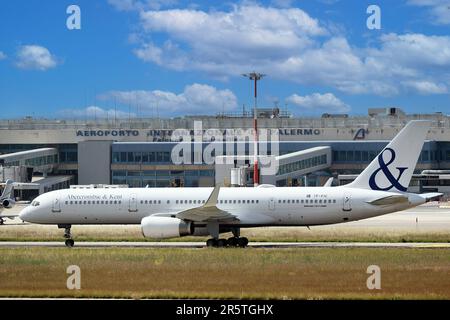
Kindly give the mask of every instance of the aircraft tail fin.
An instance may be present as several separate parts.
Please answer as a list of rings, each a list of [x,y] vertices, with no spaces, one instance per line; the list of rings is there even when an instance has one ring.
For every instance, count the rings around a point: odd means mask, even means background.
[[[10,199],[12,194],[13,194],[13,184],[14,182],[12,180],[8,179],[5,184],[4,190],[3,191],[0,197],[0,200],[6,199]]]
[[[394,138],[356,179],[345,187],[387,191],[402,192],[406,192],[415,168],[425,140],[431,121],[417,120],[409,122]]]

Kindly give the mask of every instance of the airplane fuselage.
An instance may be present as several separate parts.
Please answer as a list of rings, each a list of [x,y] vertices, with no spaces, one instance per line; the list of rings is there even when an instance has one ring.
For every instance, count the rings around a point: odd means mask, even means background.
[[[233,215],[238,219],[232,224],[237,224],[241,227],[252,226],[303,226],[322,225],[347,222],[368,218],[413,207],[425,202],[423,198],[414,194],[405,194],[409,201],[387,205],[375,205],[368,203],[375,199],[398,195],[398,193],[339,187],[288,187],[284,188],[268,187],[255,188],[221,188],[216,207]],[[44,224],[139,224],[143,218],[152,215],[174,217],[177,213],[204,205],[214,188],[128,188],[106,189],[69,189],[53,191],[37,197],[28,211],[25,209],[21,214],[22,218],[30,222]]]

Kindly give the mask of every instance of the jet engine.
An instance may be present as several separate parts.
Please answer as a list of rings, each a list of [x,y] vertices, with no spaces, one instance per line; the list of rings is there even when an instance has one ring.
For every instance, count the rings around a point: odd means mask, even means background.
[[[2,200],[2,206],[5,208],[12,208],[15,204],[15,200],[13,199],[6,199]]]
[[[144,237],[148,237],[158,239],[180,237],[194,234],[194,226],[191,222],[187,222],[183,220],[177,218],[167,217],[156,217],[150,216],[142,219],[141,223],[141,227]]]

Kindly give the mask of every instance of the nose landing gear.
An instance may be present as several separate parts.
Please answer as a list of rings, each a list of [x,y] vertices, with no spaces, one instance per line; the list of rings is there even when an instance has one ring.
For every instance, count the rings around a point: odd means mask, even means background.
[[[58,225],[59,228],[63,228],[65,229],[64,234],[64,238],[66,238],[65,243],[66,246],[70,248],[72,248],[73,247],[75,243],[73,239],[72,240],[71,229],[71,225]]]

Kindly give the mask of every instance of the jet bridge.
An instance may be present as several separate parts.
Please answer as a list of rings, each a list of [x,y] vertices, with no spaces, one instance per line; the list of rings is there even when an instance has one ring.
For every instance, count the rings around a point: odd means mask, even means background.
[[[53,171],[53,170],[58,164],[58,150],[55,148],[40,148],[36,149],[12,153],[0,155],[0,166],[7,167],[21,167],[32,168],[34,172],[40,172],[45,174]]]

